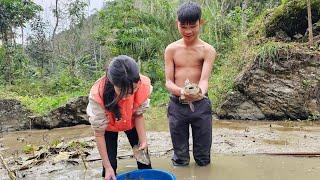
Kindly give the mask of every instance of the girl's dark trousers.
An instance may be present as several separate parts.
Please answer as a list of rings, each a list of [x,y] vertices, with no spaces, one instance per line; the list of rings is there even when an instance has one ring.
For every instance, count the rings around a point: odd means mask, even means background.
[[[116,132],[106,131],[104,136],[105,136],[106,145],[108,157],[111,165],[116,175],[117,165],[117,156],[118,136],[118,132]],[[134,128],[126,131],[124,131],[128,139],[131,146],[132,147],[139,144],[139,140],[136,128]],[[151,163],[150,165],[146,165],[139,162],[137,162],[138,169],[151,169]],[[105,177],[105,168],[103,167],[102,173],[102,177]]]

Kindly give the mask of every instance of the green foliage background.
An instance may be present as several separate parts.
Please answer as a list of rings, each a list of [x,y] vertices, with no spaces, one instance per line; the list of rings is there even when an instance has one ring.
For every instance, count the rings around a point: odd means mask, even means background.
[[[28,46],[5,44],[0,47],[0,67],[7,68],[8,58],[10,62],[10,71],[12,79],[8,82],[5,73],[0,73],[0,98],[15,98],[21,100],[25,105],[36,113],[43,114],[65,103],[72,98],[82,95],[87,95],[91,86],[95,80],[104,74],[104,67],[115,55],[124,54],[131,56],[139,62],[142,73],[150,77],[154,87],[152,98],[152,107],[148,118],[160,117],[165,120],[165,109],[169,94],[164,86],[164,72],[163,55],[165,47],[170,43],[180,38],[175,24],[177,7],[184,1],[178,0],[118,0],[106,2],[107,6],[96,14],[86,18],[81,13],[86,6],[81,0],[72,0],[65,16],[71,20],[70,29],[60,32],[53,41],[46,34],[46,26],[34,13],[32,23],[38,25],[33,29],[33,33],[28,41]],[[203,18],[207,21],[202,28],[200,38],[214,46],[218,54],[209,84],[209,97],[213,101],[214,109],[223,101],[224,97],[233,87],[233,81],[243,68],[256,53],[256,49],[251,47],[249,42],[248,31],[261,22],[259,15],[271,8],[277,7],[282,2],[275,0],[265,0],[257,2],[253,0],[249,0],[245,8],[241,6],[244,1],[224,0],[226,1],[216,0],[211,1],[203,0],[196,1],[202,6]],[[0,6],[4,6],[6,1],[0,0]],[[1,10],[0,15],[4,14]]]

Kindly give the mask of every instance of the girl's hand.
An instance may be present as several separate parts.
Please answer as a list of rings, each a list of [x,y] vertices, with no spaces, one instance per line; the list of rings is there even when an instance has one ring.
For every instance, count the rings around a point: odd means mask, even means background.
[[[112,167],[107,167],[109,168],[105,168],[105,179],[108,180],[116,180],[116,177],[114,171]]]
[[[146,141],[142,141],[144,142],[140,142],[139,149],[137,150],[142,150],[147,148],[147,146],[148,146]]]

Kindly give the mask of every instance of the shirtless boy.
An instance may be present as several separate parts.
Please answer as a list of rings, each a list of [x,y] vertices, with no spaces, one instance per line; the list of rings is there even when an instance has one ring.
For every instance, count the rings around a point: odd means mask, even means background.
[[[210,153],[212,141],[212,117],[211,102],[207,97],[208,83],[214,60],[216,57],[216,51],[211,45],[205,42],[198,37],[201,25],[204,23],[201,17],[201,9],[199,5],[193,2],[189,2],[180,6],[177,12],[177,26],[182,38],[174,42],[167,46],[164,56],[165,60],[165,65],[166,87],[171,94],[167,113],[174,152],[172,159],[173,166],[184,166],[188,165],[190,160],[189,149],[189,126],[191,125],[193,141],[193,155],[196,163],[200,166],[204,166],[210,164]],[[187,79],[192,83],[196,83],[201,90],[202,96],[197,95],[186,94],[183,88]],[[189,105],[191,101],[195,109],[192,110]],[[180,100],[181,94],[185,97],[184,101]]]

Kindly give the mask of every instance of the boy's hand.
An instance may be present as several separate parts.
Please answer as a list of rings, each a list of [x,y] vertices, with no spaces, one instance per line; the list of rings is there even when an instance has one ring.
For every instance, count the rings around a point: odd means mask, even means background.
[[[181,90],[181,94],[180,99],[185,102],[191,102],[200,100],[204,98],[204,97],[201,90],[197,84],[189,83],[191,82],[187,81],[186,80],[185,85]]]
[[[197,94],[187,94],[183,95],[185,96],[185,101],[188,102],[192,102],[201,100],[205,97],[201,94],[203,93],[199,93]]]

